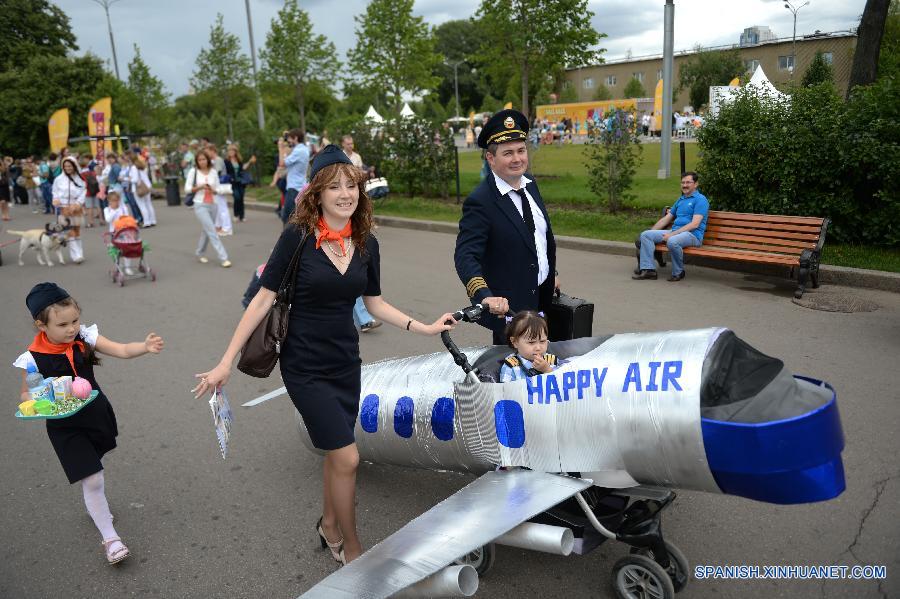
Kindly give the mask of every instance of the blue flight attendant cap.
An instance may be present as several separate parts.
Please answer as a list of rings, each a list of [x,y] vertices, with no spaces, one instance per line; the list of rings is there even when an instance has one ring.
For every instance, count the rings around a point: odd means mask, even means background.
[[[484,126],[477,140],[479,147],[486,149],[491,144],[498,144],[515,141],[526,140],[529,129],[529,123],[527,117],[519,111],[511,109],[507,109],[494,114]]]
[[[340,163],[352,164],[352,162],[342,149],[333,144],[329,144],[315,155],[311,165],[309,177],[311,183],[317,172],[327,166]]]

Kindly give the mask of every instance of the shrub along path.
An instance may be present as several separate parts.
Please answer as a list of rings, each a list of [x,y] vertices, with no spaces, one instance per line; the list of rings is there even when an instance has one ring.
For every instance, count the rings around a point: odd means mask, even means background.
[[[615,241],[633,241],[637,235],[658,220],[661,210],[675,201],[680,193],[678,179],[680,164],[678,145],[673,143],[671,178],[663,181],[656,178],[660,153],[660,143],[647,143],[643,146],[642,159],[635,180],[634,192],[636,199],[628,205],[628,210],[615,214],[607,213],[589,190],[581,145],[542,146],[532,153],[531,169],[539,183],[542,195],[552,214],[553,226],[557,234]],[[449,200],[415,197],[409,198],[393,190],[389,197],[376,203],[376,213],[411,218],[451,222],[459,220],[461,207],[452,196]],[[832,265],[900,272],[900,249],[836,244],[826,241],[823,262]],[[461,193],[463,199],[480,183],[481,153],[476,151],[464,151],[459,154]],[[267,186],[250,189],[247,199],[274,203],[278,197],[277,191]],[[686,169],[697,169],[699,148],[696,143],[686,143]],[[710,198],[711,205],[715,209],[715,198]]]

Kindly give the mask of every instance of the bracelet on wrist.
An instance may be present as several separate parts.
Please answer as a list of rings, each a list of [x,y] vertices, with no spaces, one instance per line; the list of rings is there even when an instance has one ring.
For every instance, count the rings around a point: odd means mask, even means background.
[[[412,329],[410,328],[413,321],[413,319],[409,319],[407,324],[406,326],[406,330],[409,331]]]

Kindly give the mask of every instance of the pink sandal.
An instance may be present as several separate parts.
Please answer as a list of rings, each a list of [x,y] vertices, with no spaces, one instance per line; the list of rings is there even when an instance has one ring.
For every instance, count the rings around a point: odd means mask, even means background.
[[[107,561],[111,565],[117,564],[127,558],[130,554],[129,550],[124,544],[119,537],[112,537],[114,538],[104,540],[101,544],[104,548]],[[116,541],[121,546],[113,550],[109,549]]]

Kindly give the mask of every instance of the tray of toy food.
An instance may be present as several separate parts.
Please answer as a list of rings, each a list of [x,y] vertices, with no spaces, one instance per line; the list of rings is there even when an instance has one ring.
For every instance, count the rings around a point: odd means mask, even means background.
[[[100,392],[91,389],[91,384],[85,379],[66,376],[53,379],[42,379],[29,389],[32,398],[19,404],[19,408],[16,412],[16,417],[25,420],[51,420],[59,418],[66,418],[77,413],[87,405],[96,399]]]

